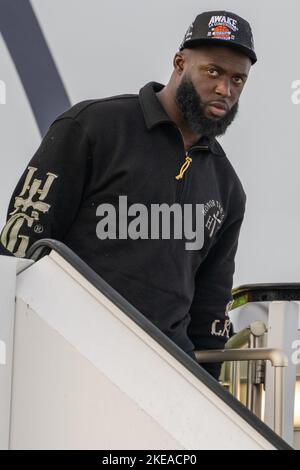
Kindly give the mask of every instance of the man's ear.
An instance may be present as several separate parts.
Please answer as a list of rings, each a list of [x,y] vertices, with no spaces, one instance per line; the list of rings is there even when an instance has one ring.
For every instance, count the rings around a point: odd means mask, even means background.
[[[186,58],[184,53],[179,51],[180,52],[176,52],[173,61],[174,70],[180,75],[182,74],[186,62]]]

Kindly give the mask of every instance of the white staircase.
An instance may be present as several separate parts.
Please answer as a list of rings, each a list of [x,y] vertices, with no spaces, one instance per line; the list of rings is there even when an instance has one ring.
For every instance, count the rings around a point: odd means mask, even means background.
[[[228,393],[199,366],[103,281],[89,269],[75,269],[79,262],[70,263],[55,251],[35,262],[0,256],[1,302],[0,339],[5,346],[6,356],[0,365],[1,415],[0,448],[21,449],[266,449],[287,448],[286,444]]]

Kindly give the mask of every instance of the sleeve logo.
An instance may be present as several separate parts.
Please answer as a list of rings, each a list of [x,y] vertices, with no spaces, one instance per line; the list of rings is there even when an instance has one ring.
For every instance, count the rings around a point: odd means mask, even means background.
[[[15,197],[14,209],[9,215],[11,216],[3,229],[1,236],[1,241],[3,245],[17,257],[24,257],[29,243],[29,237],[21,234],[21,230],[24,224],[27,224],[27,227],[31,228],[35,222],[39,221],[40,214],[48,212],[51,206],[45,200],[55,179],[59,176],[58,175],[48,172],[44,182],[40,179],[33,179],[34,175],[38,168],[28,167],[28,172],[26,176],[22,190],[19,196]]]

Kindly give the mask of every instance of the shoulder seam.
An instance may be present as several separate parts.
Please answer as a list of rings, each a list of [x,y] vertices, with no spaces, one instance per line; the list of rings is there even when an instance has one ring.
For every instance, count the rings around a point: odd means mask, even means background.
[[[134,94],[128,95],[130,94],[126,95],[120,95],[109,97],[102,98],[100,99],[94,100],[90,103],[86,104],[83,108],[78,111],[76,115],[74,115],[74,119],[76,119],[80,114],[81,113],[89,107],[91,106],[102,102],[111,101],[123,100],[135,98],[136,100],[138,97],[139,96]]]
[[[109,97],[101,98],[96,100],[92,100],[89,102],[75,114],[70,116],[64,114],[67,114],[69,110],[64,113],[53,121],[50,127],[55,123],[64,120],[70,120],[76,123],[80,128],[82,133],[85,134],[90,146],[92,147],[92,141],[90,137],[87,132],[82,125],[77,119],[81,113],[89,107],[93,105],[95,105],[102,102],[110,101],[114,101],[130,99],[137,99],[139,95],[131,94],[126,94],[122,95],[118,95]]]
[[[80,122],[75,118],[77,117],[69,116],[58,117],[55,121],[54,120],[50,127],[53,125],[57,122],[64,120],[70,120],[74,123],[79,127],[82,134],[86,136],[85,137],[89,145],[89,147],[92,147],[92,142],[87,132],[83,127]]]

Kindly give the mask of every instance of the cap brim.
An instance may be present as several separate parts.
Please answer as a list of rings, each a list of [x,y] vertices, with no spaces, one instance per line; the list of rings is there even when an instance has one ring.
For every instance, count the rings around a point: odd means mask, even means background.
[[[254,51],[243,45],[228,41],[228,40],[208,38],[203,38],[199,39],[191,39],[185,42],[180,48],[180,50],[187,48],[193,48],[201,45],[210,44],[217,46],[226,46],[235,49],[249,57],[251,61],[252,65],[256,63],[257,57]]]

